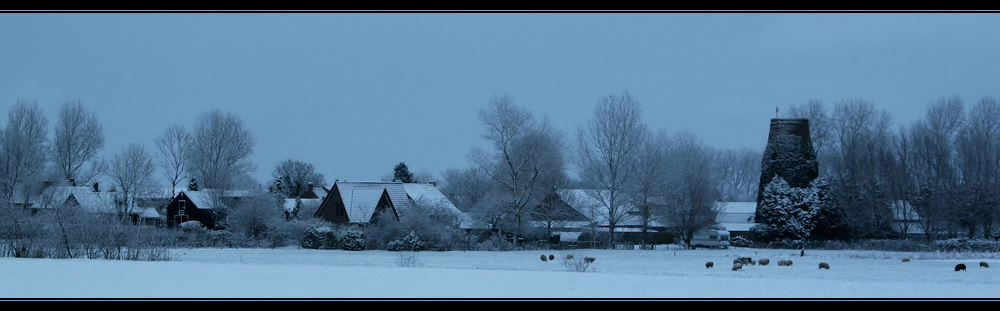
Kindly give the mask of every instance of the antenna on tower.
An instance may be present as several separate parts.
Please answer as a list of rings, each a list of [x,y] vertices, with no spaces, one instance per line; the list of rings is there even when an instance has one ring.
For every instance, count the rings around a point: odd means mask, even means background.
[[[776,106],[775,108],[776,116],[774,117],[778,118],[778,115],[779,107]]]

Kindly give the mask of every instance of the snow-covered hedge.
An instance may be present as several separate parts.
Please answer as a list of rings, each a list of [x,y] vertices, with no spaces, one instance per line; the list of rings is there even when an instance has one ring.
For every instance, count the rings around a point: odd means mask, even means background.
[[[339,238],[331,227],[325,226],[319,226],[308,229],[305,233],[305,235],[301,241],[300,245],[302,248],[313,249],[336,249],[340,248]]]
[[[365,240],[362,231],[355,229],[348,229],[341,235],[339,239],[339,243],[342,249],[347,250],[363,250],[365,247]]]
[[[392,241],[388,243],[387,250],[392,251],[417,251],[422,250],[425,244],[416,233],[415,231],[411,231],[410,233],[401,239]]]
[[[935,241],[934,246],[938,251],[947,252],[1000,252],[1000,241],[978,240],[956,239],[950,239],[944,240]]]

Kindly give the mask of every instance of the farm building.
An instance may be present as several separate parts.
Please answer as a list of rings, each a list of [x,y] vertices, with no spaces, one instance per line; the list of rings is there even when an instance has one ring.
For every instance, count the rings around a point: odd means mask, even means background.
[[[396,220],[422,207],[428,207],[439,208],[454,214],[463,220],[468,219],[432,184],[392,182],[358,182],[336,181],[316,211],[315,216],[334,223],[349,223],[362,225],[379,221],[379,215],[390,215]],[[468,227],[470,222],[462,220],[460,227]]]

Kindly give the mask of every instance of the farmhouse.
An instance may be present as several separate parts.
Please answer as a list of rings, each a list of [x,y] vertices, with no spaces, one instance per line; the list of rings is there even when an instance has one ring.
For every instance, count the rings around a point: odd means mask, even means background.
[[[756,202],[717,202],[716,206],[718,213],[716,217],[716,225],[730,232],[731,237],[743,236],[751,241],[757,236],[750,230],[755,224]]]
[[[420,208],[437,208],[449,213],[453,213],[461,219],[460,227],[467,228],[471,222],[432,184],[392,182],[358,182],[336,181],[316,211],[315,216],[333,223],[349,223],[362,225],[379,221],[380,215],[391,215],[394,220],[398,220],[409,212],[415,212]]]
[[[299,215],[314,215],[329,192],[330,191],[323,187],[311,187],[296,198],[286,198],[284,202],[284,211],[286,218],[291,219]]]
[[[598,235],[605,235],[610,231],[609,208],[601,203],[600,199],[607,196],[607,191],[581,189],[555,189],[533,213],[533,225],[537,227],[544,227],[550,229],[552,235],[558,235],[559,242],[572,244],[587,243],[594,243]],[[616,240],[635,242],[640,241],[643,228],[642,218],[638,209],[630,203],[626,203],[614,216],[616,220],[615,235],[621,238]],[[665,231],[665,226],[655,220],[650,220],[646,227],[647,235],[647,240],[663,239],[662,235]],[[555,236],[550,240],[555,241]]]
[[[211,189],[203,189],[199,191],[184,190],[179,192],[167,206],[166,211],[166,217],[167,227],[171,228],[187,221],[200,221],[207,229],[215,229],[215,222],[213,209],[217,207],[234,206],[239,199],[247,195],[247,191],[239,190],[223,191]]]

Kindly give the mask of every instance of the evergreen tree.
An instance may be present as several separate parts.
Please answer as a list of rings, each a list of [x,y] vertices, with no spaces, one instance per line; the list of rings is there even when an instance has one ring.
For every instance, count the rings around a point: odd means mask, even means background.
[[[404,162],[401,162],[395,166],[394,171],[394,180],[400,181],[404,183],[410,183],[414,182],[414,174],[410,172],[408,168]]]
[[[759,212],[761,216],[758,220],[760,225],[753,227],[759,238],[764,240],[793,241],[801,241],[808,238],[816,226],[817,216],[823,208],[823,202],[825,194],[820,185],[822,181],[810,183],[809,187],[802,188],[792,187],[781,176],[775,176],[764,190]]]

